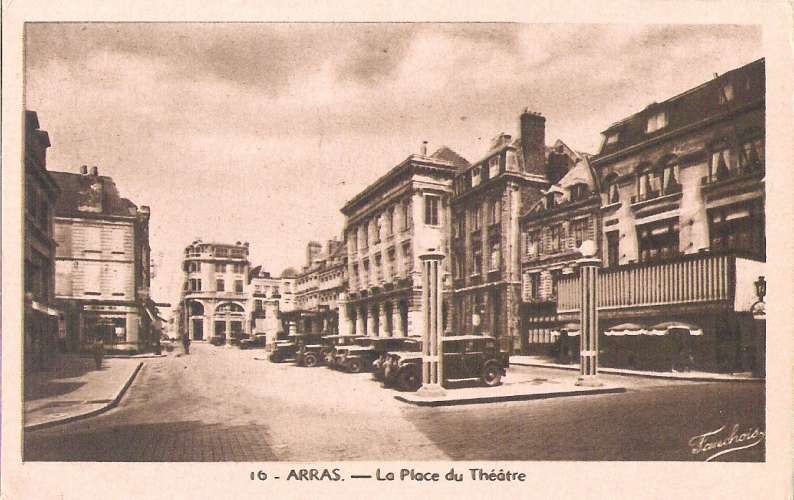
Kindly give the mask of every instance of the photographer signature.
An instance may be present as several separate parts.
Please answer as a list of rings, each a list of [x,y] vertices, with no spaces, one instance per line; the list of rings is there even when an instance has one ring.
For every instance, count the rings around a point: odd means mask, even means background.
[[[701,455],[708,456],[705,460],[707,462],[725,454],[753,447],[757,445],[763,441],[766,433],[758,428],[749,428],[741,433],[739,424],[734,424],[729,433],[726,430],[727,426],[724,425],[717,429],[706,433],[694,436],[688,441],[692,455]]]

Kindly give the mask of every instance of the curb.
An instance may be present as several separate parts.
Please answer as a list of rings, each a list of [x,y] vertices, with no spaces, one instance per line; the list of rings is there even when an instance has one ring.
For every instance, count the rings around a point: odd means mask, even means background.
[[[761,383],[765,382],[765,378],[736,378],[732,379],[706,376],[702,377],[695,376],[689,377],[677,376],[661,373],[657,374],[653,373],[644,373],[627,371],[611,368],[605,368],[599,367],[597,372],[608,374],[624,376],[663,379],[681,381],[704,382],[729,382],[752,383]],[[510,360],[510,365],[555,369],[575,371],[579,370],[579,366],[569,366],[553,364],[536,363],[515,361]]]
[[[524,394],[497,396],[488,396],[466,399],[432,400],[420,401],[405,398],[404,396],[394,396],[397,400],[417,406],[424,407],[454,406],[474,404],[480,404],[513,401],[538,400],[556,398],[570,396],[577,396],[607,394],[623,393],[627,390],[622,387],[614,387],[610,388],[544,393]]]
[[[33,431],[67,423],[95,416],[105,412],[117,406],[120,402],[125,394],[144,365],[144,362],[139,362],[129,378],[123,385],[116,396],[112,401],[101,407],[87,412],[58,419],[25,426],[23,431]]]

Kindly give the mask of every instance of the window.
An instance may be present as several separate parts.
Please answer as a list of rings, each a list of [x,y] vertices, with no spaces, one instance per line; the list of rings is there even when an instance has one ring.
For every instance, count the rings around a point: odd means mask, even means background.
[[[216,263],[215,262],[214,267],[215,272],[220,273],[225,273],[226,271],[226,264],[224,263]]]
[[[482,249],[481,245],[478,241],[473,250],[473,260],[472,275],[480,275],[482,272]]]
[[[558,293],[558,287],[560,279],[562,274],[560,269],[550,270],[551,294],[552,297],[557,297]]]
[[[465,259],[463,253],[455,253],[455,263],[453,271],[454,271],[454,277],[457,279],[463,278],[465,275]]]
[[[481,229],[482,215],[482,211],[480,206],[476,204],[472,211],[472,231],[478,231]]]
[[[606,233],[607,245],[607,263],[608,267],[615,267],[619,265],[620,256],[619,251],[619,231],[611,231]]]
[[[501,256],[500,251],[500,243],[498,239],[494,239],[490,241],[489,256],[489,271],[495,271],[499,270]]]
[[[758,167],[762,167],[764,164],[764,139],[760,137],[751,140],[747,140],[742,144],[742,148],[740,152],[740,164],[743,169],[752,169]]]
[[[237,293],[243,292],[243,281],[241,280],[235,280],[235,292],[239,292]]]
[[[477,166],[478,167],[474,167],[471,171],[472,187],[478,186],[480,184],[481,180],[481,167]]]
[[[734,95],[733,88],[732,84],[730,82],[726,82],[719,86],[719,93],[718,100],[720,104],[725,104],[733,100]]]
[[[661,129],[667,126],[667,112],[663,111],[654,114],[648,118],[646,129],[646,133],[651,133]]]
[[[709,227],[710,249],[717,251],[724,251],[764,258],[765,256],[765,233],[762,207],[745,204],[723,208],[709,210]]]
[[[202,288],[201,283],[201,279],[190,279],[189,282],[189,290],[192,291],[201,291]]]
[[[607,145],[616,144],[619,140],[619,134],[618,132],[614,132],[607,135],[605,141]]]
[[[407,230],[410,226],[410,219],[411,221],[410,212],[410,199],[405,199],[402,204],[402,229]]]
[[[637,227],[640,258],[640,262],[654,261],[669,258],[679,254],[679,231],[677,219],[674,219],[645,225]]]
[[[492,179],[492,178],[496,177],[499,173],[500,167],[500,155],[497,155],[491,158],[490,158],[488,163],[489,173],[488,177]]]
[[[529,274],[529,298],[540,298],[540,289],[541,277],[540,273],[537,272]]]
[[[534,230],[525,233],[525,254],[530,257],[534,257],[540,255],[541,251],[541,237],[540,230]]]
[[[389,209],[387,217],[387,234],[390,236],[394,234],[394,222],[395,212],[393,207]]]
[[[263,306],[263,302],[260,300],[256,300],[255,303],[255,311],[258,312],[263,312],[264,310]]]
[[[732,171],[731,152],[729,148],[723,145],[714,150],[711,155],[709,174],[709,176],[712,181],[724,179],[730,177]]]
[[[557,224],[549,227],[549,253],[555,253],[561,251],[561,244],[563,232],[561,224]]]
[[[617,203],[620,201],[619,188],[616,177],[607,180],[607,203],[610,204]]]
[[[361,237],[362,244],[362,248],[367,248],[369,243],[369,223],[370,222],[366,221],[361,225],[362,231],[362,239]]]
[[[489,224],[495,224],[500,222],[500,200],[497,198],[493,199],[489,205],[490,212],[489,215]]]
[[[453,237],[460,238],[464,236],[465,232],[465,218],[460,214],[456,214],[455,220],[455,224],[453,226]]]
[[[217,279],[216,282],[216,291],[222,292],[225,291],[225,280],[221,279]]]
[[[582,183],[578,183],[570,187],[570,201],[575,201],[579,200],[584,199],[587,195],[588,188],[586,184]]]
[[[233,268],[234,272],[235,273],[239,274],[244,272],[245,270],[245,264],[239,263],[235,263]]]
[[[425,209],[425,224],[428,225],[436,226],[440,224],[439,219],[439,213],[440,197],[433,195],[424,195]]]
[[[579,248],[586,239],[587,241],[589,234],[589,218],[582,219],[573,220],[571,224],[571,229],[573,241],[575,248]]]
[[[665,195],[673,194],[681,191],[681,186],[679,180],[679,167],[677,163],[673,158],[664,163],[657,175],[661,177],[662,193]]]
[[[556,197],[554,192],[550,192],[545,195],[545,204],[547,209],[549,209],[553,208],[557,206],[557,202]]]
[[[372,226],[373,226],[373,243],[380,243],[381,224],[381,220],[383,216],[379,215],[374,218]]]

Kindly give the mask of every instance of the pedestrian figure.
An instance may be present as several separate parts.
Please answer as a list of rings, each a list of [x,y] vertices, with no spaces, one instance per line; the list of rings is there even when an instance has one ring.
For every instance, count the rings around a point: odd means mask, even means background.
[[[183,334],[182,339],[183,349],[184,347],[184,352],[187,356],[189,353],[190,339],[187,334]]]
[[[93,347],[93,355],[96,367],[96,369],[101,369],[104,355],[104,345],[102,337],[97,337],[94,342]]]

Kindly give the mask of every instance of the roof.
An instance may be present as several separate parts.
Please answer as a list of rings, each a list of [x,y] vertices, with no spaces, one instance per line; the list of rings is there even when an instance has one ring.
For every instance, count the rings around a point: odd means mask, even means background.
[[[763,100],[765,95],[765,62],[763,58],[741,67],[736,68],[708,81],[659,103],[653,102],[640,111],[610,125],[603,133],[605,138],[598,154],[596,160],[629,147],[712,117],[720,115],[742,106]],[[667,112],[667,125],[655,131],[647,132],[646,127],[649,119],[660,112]],[[732,98],[726,103],[721,102],[722,93],[729,84],[732,90]],[[617,135],[617,140],[607,144],[606,137]]]
[[[113,216],[131,217],[136,216],[138,207],[128,199],[121,197],[112,178],[105,176],[97,176],[55,171],[49,171],[53,178],[61,190],[61,194],[57,199],[55,206],[55,215],[59,217],[90,217]]]

